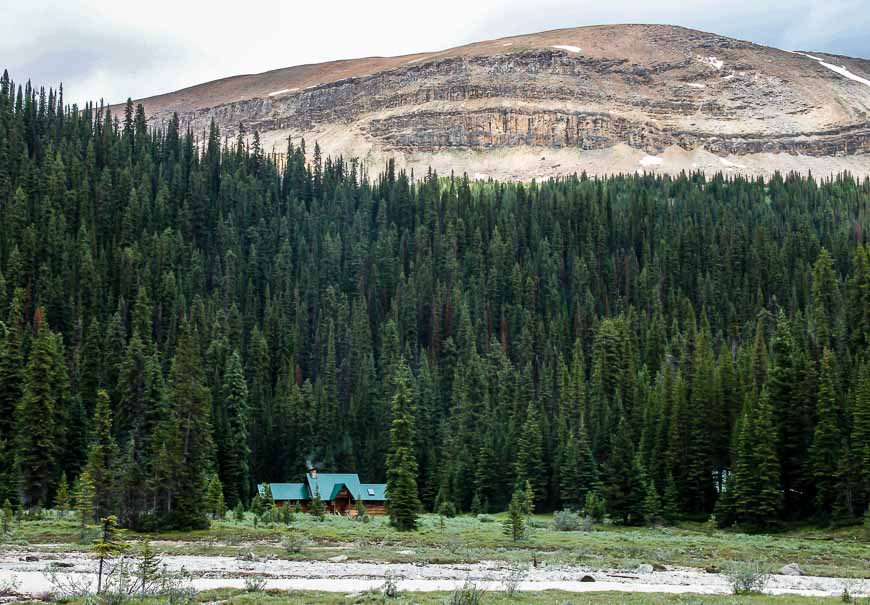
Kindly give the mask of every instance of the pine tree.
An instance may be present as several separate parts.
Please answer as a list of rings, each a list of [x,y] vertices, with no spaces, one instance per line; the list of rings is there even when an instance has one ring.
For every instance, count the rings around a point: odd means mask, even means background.
[[[178,437],[168,439],[167,462],[172,470],[170,488],[173,494],[172,505],[165,512],[164,527],[182,530],[208,527],[206,493],[207,470],[213,459],[213,445],[210,420],[211,396],[205,381],[198,347],[193,330],[189,323],[183,327],[170,373],[170,421],[173,428],[169,430]]]
[[[10,500],[8,498],[4,500],[2,510],[2,529],[2,535],[6,535],[10,533],[13,520],[14,514]]]
[[[859,374],[855,390],[855,400],[853,412],[853,422],[852,445],[856,465],[859,470],[857,478],[859,483],[858,506],[860,510],[870,508],[870,361],[866,361],[859,370]]]
[[[415,406],[411,382],[411,374],[403,357],[401,357],[395,373],[395,392],[392,403],[392,424],[390,434],[390,452],[387,459],[387,487],[388,507],[391,524],[401,531],[416,531],[418,514],[421,507],[418,494],[417,481],[418,468],[415,452]]]
[[[62,354],[57,349],[58,343],[44,322],[42,309],[37,309],[34,320],[34,338],[29,361],[26,369],[23,394],[16,409],[16,446],[22,498],[25,507],[31,508],[46,503],[52,482],[56,479],[57,457],[60,449],[58,420],[61,403],[57,380],[57,366]]]
[[[57,489],[55,495],[54,504],[56,509],[60,511],[61,515],[65,517],[69,509],[70,498],[68,480],[65,472],[63,472]]]
[[[536,502],[543,502],[546,497],[546,490],[547,478],[544,472],[543,449],[543,438],[535,402],[529,402],[517,447],[515,466],[516,484],[522,486],[527,482],[531,484]]]
[[[839,390],[837,386],[832,352],[827,348],[823,354],[820,371],[817,410],[817,422],[811,449],[810,456],[817,494],[817,505],[826,515],[831,513],[834,505],[836,476],[841,454],[840,450],[841,442],[840,410],[841,406],[838,396]]]
[[[679,499],[679,493],[673,475],[669,473],[666,480],[665,489],[662,499],[662,516],[667,522],[673,524],[680,518]]]
[[[208,512],[213,520],[222,520],[226,513],[226,507],[223,487],[217,474],[213,474],[210,478],[208,484],[207,492]]]
[[[117,518],[114,516],[109,516],[101,519],[101,529],[100,536],[93,546],[93,551],[98,560],[97,594],[103,593],[103,577],[105,564],[111,558],[119,555],[125,551],[128,547],[117,528]]]
[[[624,417],[620,420],[616,435],[612,436],[611,455],[607,469],[607,481],[605,485],[605,497],[609,513],[616,522],[627,525],[638,525],[644,523],[643,506],[646,492],[641,469],[638,462],[627,421]]]
[[[773,413],[766,389],[763,389],[755,405],[744,413],[739,431],[737,461],[734,478],[734,506],[738,522],[754,527],[768,527],[774,524],[779,517],[782,503],[782,494],[780,482],[780,466],[776,450],[777,434],[773,419]]]
[[[316,519],[320,521],[324,518],[325,507],[320,494],[319,486],[315,488],[309,508],[309,513]]]
[[[113,423],[108,394],[104,389],[100,389],[97,394],[97,401],[93,420],[94,434],[89,450],[86,471],[93,484],[95,492],[95,512],[98,518],[106,517],[118,510],[119,476],[118,467],[119,451],[112,432]]]
[[[6,323],[0,322],[0,439],[11,443],[15,426],[15,415],[16,407],[23,393],[24,379],[24,356],[22,348],[23,327],[22,323],[22,313],[24,301],[24,289],[16,288],[10,305]],[[0,471],[5,463],[0,461]]]
[[[85,527],[93,522],[95,518],[95,502],[96,496],[94,483],[88,471],[86,470],[77,478],[74,489],[74,498],[76,511],[78,512],[83,537]]]
[[[247,400],[248,392],[239,355],[237,351],[228,358],[223,380],[223,395],[228,421],[228,430],[221,467],[226,501],[232,507],[240,500],[246,501],[248,497],[250,478],[249,464],[250,450],[248,443],[248,411]]]
[[[525,537],[526,533],[526,499],[525,490],[519,489],[515,489],[508,510],[507,517],[503,523],[503,530],[506,535],[510,536],[513,541],[518,541]]]

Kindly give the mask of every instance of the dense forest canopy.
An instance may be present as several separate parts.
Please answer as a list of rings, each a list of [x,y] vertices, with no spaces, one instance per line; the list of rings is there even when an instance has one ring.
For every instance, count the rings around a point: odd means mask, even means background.
[[[391,163],[374,179],[355,161],[323,157],[300,141],[288,141],[288,162],[280,171],[266,157],[256,136],[226,141],[214,127],[207,133],[182,132],[177,119],[149,130],[142,106],[115,116],[105,106],[64,107],[62,93],[17,85],[4,73],[0,89],[0,499],[28,508],[52,504],[60,487],[93,495],[95,514],[118,514],[126,525],[191,527],[205,522],[206,484],[219,477],[228,507],[251,502],[255,482],[300,480],[309,459],[328,471],[355,471],[371,482],[386,480],[393,396],[399,383],[403,410],[414,415],[413,434],[420,502],[429,510],[450,503],[460,510],[504,510],[516,486],[530,484],[539,510],[583,505],[589,492],[603,499],[615,521],[635,524],[653,506],[669,517],[717,515],[719,523],[764,526],[800,519],[847,522],[864,514],[870,499],[870,181],[774,176],[768,181],[718,175],[569,177],[540,183],[471,182],[467,177],[405,174]]]

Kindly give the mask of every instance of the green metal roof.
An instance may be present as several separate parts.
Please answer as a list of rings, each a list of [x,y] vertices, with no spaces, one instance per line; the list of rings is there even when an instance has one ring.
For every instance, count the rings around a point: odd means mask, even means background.
[[[361,484],[357,473],[341,473],[337,474],[325,473],[318,473],[316,479],[307,474],[305,483],[270,483],[273,499],[277,501],[296,500],[310,500],[318,489],[322,500],[327,501],[334,500],[344,487],[346,488],[354,500],[360,499],[364,501],[381,501],[386,500],[386,484]],[[260,494],[264,494],[266,485],[261,483],[258,487]]]
[[[357,474],[339,474],[317,473],[316,478],[309,474],[305,475],[309,491],[313,495],[319,489],[320,498],[326,501],[332,501],[338,494],[345,485],[353,498],[360,492],[360,482]]]
[[[361,498],[359,494],[355,495],[355,498],[365,501],[380,501],[387,500],[386,493],[386,484],[361,484]]]
[[[301,483],[270,483],[273,499],[278,501],[293,500],[309,500],[309,495],[305,484]],[[258,488],[261,495],[265,494],[265,488],[266,484],[260,484]]]

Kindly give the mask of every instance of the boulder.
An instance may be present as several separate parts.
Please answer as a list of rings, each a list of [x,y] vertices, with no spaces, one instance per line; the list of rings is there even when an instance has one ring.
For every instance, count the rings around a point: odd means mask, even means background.
[[[801,576],[805,575],[803,571],[797,563],[791,563],[782,567],[779,574],[790,576]]]
[[[344,555],[340,555],[332,557],[331,557],[327,560],[330,562],[343,562],[348,560],[348,556]]]
[[[584,575],[580,580],[580,582],[585,583],[596,582],[595,578],[589,575]]]
[[[667,571],[667,567],[666,566],[659,563],[653,563],[652,566],[654,571],[658,572],[662,572]]]
[[[706,573],[712,574],[716,574],[721,573],[721,569],[718,566],[714,565],[710,565],[704,568],[704,569]]]
[[[654,572],[654,568],[653,565],[647,564],[641,564],[637,567],[636,572],[640,574],[649,574]]]

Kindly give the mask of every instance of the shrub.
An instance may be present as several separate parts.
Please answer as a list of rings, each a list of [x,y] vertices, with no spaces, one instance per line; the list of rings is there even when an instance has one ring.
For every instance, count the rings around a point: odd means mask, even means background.
[[[553,524],[554,529],[558,531],[578,531],[580,528],[580,518],[576,512],[569,510],[563,510],[554,513]]]
[[[512,598],[518,590],[521,583],[529,572],[527,566],[518,564],[514,564],[502,582],[506,594],[508,598]]]
[[[606,507],[604,500],[596,491],[590,491],[586,494],[584,510],[585,515],[589,516],[597,523],[601,523],[604,519]]]
[[[594,526],[592,516],[586,515],[583,519],[581,527],[581,531],[586,532],[591,532],[594,530]]]
[[[282,537],[282,546],[288,554],[294,555],[302,553],[306,544],[306,540],[301,536],[293,534]]]
[[[481,605],[486,591],[467,578],[463,585],[452,592],[447,602],[448,605]]]
[[[392,599],[398,597],[400,593],[398,586],[398,579],[389,570],[385,575],[384,580],[384,584],[382,588],[383,597]]]
[[[445,501],[440,504],[438,510],[438,514],[444,517],[448,518],[452,518],[456,517],[457,513],[456,507],[454,503],[450,501]]]
[[[754,561],[748,562],[733,562],[725,566],[723,573],[728,580],[735,595],[757,594],[763,592],[770,578],[770,574],[760,562]]]
[[[263,592],[266,586],[266,579],[261,576],[253,576],[245,578],[244,583],[244,588],[246,592],[252,593],[256,593]]]

